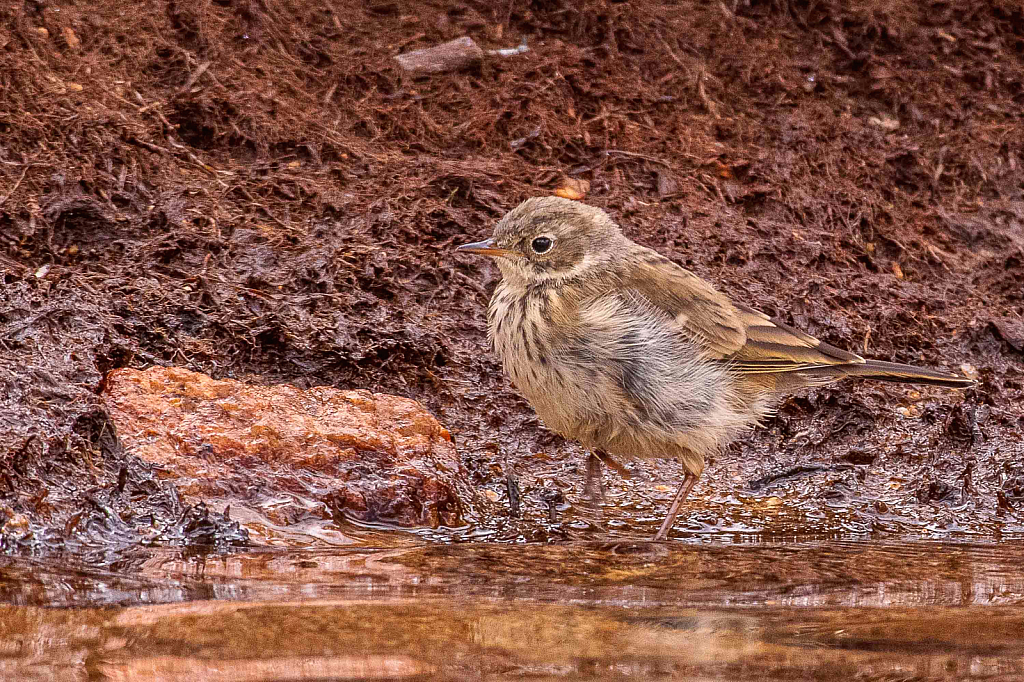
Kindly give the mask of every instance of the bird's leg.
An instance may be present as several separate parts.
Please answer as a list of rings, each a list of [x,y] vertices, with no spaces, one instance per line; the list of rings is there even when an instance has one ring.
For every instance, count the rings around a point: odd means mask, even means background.
[[[604,501],[604,490],[602,478],[602,457],[592,452],[588,456],[586,467],[585,487],[584,488],[585,495],[589,502],[595,505]]]
[[[619,463],[614,460],[611,456],[604,452],[598,450],[593,453],[601,462],[616,472],[624,479],[628,480],[632,478],[632,472]]]
[[[699,477],[687,471],[681,484],[672,502],[665,519],[660,528],[654,537],[655,541],[663,540],[667,539],[669,532],[674,524],[679,512],[680,507],[692,489]]]

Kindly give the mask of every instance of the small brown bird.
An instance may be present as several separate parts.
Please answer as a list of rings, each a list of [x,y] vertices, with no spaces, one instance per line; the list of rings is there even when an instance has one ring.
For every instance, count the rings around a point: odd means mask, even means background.
[[[601,460],[608,461],[608,455],[645,458],[677,457],[687,471],[655,540],[666,538],[686,497],[702,473],[707,455],[720,449],[769,413],[777,394],[854,377],[959,388],[973,386],[972,380],[938,371],[864,358],[827,344],[729,298],[701,278],[654,251],[630,241],[603,210],[554,196],[525,200],[500,221],[490,239],[457,247],[459,251],[494,257],[503,275],[488,308],[488,335],[509,376],[547,426],[567,438],[576,439]]]

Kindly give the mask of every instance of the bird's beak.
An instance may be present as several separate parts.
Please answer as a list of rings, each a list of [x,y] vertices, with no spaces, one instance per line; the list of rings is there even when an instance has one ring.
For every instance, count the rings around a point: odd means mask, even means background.
[[[462,252],[473,254],[492,256],[514,256],[514,252],[504,249],[495,246],[494,238],[489,238],[482,241],[460,245],[456,250]]]

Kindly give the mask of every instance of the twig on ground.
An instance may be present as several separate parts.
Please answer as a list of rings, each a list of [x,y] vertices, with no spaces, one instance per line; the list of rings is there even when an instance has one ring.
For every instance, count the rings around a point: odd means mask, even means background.
[[[208,69],[213,62],[209,60],[204,62],[203,62],[189,78],[183,87],[180,89],[178,94],[182,94],[188,91]]]
[[[0,199],[0,206],[2,206],[17,189],[25,178],[29,168],[34,164],[30,162],[25,165],[25,166],[19,178],[9,192]]]
[[[634,152],[630,152],[622,150],[607,149],[603,152],[606,156],[613,155],[620,155],[635,158],[639,158],[671,168],[671,164],[658,158]]]

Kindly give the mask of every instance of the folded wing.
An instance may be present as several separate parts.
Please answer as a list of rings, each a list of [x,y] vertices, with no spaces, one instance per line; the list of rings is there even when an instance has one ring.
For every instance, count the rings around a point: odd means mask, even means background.
[[[863,358],[825,343],[803,332],[777,321],[754,309],[736,304],[700,277],[666,260],[642,265],[625,285],[670,316],[683,334],[701,345],[709,355],[728,364],[733,371],[746,374],[769,374],[806,371],[831,367],[864,364]]]

